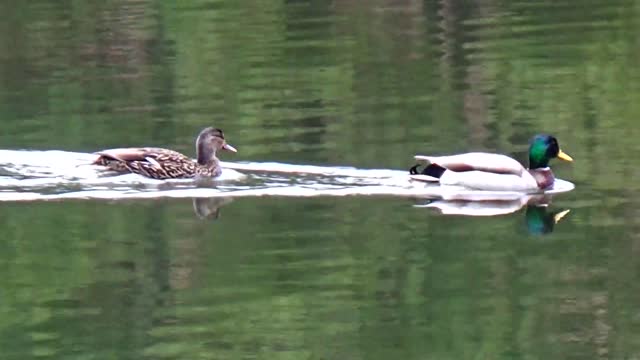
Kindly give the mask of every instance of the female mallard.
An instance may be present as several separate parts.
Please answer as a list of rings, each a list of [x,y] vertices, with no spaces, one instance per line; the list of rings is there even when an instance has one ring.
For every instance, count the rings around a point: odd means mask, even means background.
[[[556,137],[542,134],[533,137],[530,143],[529,152],[529,169],[525,169],[517,160],[504,155],[478,152],[439,157],[416,155],[415,160],[424,161],[430,164],[419,173],[417,164],[409,170],[412,178],[417,180],[438,182],[443,185],[454,185],[479,190],[502,191],[523,191],[527,192],[544,190],[552,187],[555,180],[553,173],[548,164],[550,160],[556,157],[568,161],[574,160],[560,149]]]
[[[105,150],[95,153],[100,156],[95,160],[93,164],[105,166],[112,170],[120,172],[130,172],[156,179],[167,179],[200,177],[209,178],[217,177],[222,173],[218,158],[216,156],[216,151],[222,149],[233,152],[238,152],[235,148],[226,143],[222,130],[209,127],[202,130],[196,140],[197,163],[187,156],[175,151],[161,148],[122,148]]]

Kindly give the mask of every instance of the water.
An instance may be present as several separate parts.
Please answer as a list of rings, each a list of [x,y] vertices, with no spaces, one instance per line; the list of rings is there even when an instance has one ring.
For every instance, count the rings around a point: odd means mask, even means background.
[[[638,290],[638,162],[639,72],[636,59],[640,9],[634,1],[539,2],[387,1],[223,1],[157,2],[145,1],[109,1],[93,4],[46,1],[0,2],[5,21],[0,24],[0,196],[0,359],[53,358],[230,358],[302,359],[631,358],[640,357]],[[511,198],[481,206],[452,198],[434,201],[431,191],[405,181],[413,154],[447,154],[463,151],[497,151],[524,161],[528,138],[540,131],[554,134],[575,163],[551,163],[557,176],[576,185],[574,190],[547,198]],[[198,188],[188,182],[161,183],[130,176],[112,178],[80,164],[102,148],[142,145],[168,147],[194,156],[193,138],[202,127],[219,126],[239,152],[222,158],[231,176],[215,188]]]

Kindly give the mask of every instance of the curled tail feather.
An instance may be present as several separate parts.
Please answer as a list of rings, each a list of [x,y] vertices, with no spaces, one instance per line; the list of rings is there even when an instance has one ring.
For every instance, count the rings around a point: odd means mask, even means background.
[[[419,175],[417,174],[427,175],[436,178],[440,178],[442,175],[447,169],[436,164],[431,164],[427,166],[421,171],[418,170],[419,164],[417,164],[412,167],[409,170],[410,175]]]

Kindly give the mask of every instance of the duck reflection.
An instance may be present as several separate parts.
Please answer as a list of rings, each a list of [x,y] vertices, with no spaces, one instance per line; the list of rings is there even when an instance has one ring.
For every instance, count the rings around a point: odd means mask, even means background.
[[[512,214],[526,207],[525,216],[526,227],[529,233],[536,235],[541,235],[551,233],[555,225],[563,219],[570,211],[569,209],[554,210],[550,209],[551,195],[529,195],[515,198],[507,198],[498,200],[494,199],[480,201],[476,200],[459,198],[430,200],[428,203],[414,206],[435,209],[444,215],[479,216],[496,216]]]
[[[544,235],[553,232],[554,226],[571,211],[568,209],[553,211],[549,211],[547,206],[528,206],[525,215],[525,220],[529,233],[535,235]]]
[[[220,209],[224,206],[228,204],[234,200],[230,197],[213,197],[209,198],[192,198],[194,212],[200,219],[205,220],[210,220],[214,221],[218,219],[220,215]]]

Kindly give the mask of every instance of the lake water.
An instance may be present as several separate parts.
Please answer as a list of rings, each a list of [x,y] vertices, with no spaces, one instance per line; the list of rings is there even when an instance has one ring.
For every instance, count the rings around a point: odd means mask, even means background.
[[[48,1],[0,2],[0,122],[0,359],[512,359],[640,359],[640,197],[639,146],[640,88],[640,6],[635,1],[531,2],[374,0],[370,1],[117,1],[91,3]],[[546,208],[515,202],[491,210],[498,216],[441,215],[463,211],[459,202],[432,202],[414,194],[403,180],[414,154],[447,154],[465,151],[497,151],[525,161],[528,139],[539,131],[554,134],[574,163],[552,162],[556,175],[575,184],[575,190],[545,199]],[[205,126],[219,126],[239,153],[222,155],[225,165],[248,175],[213,189],[195,189],[192,184],[148,182],[137,178],[95,176],[94,170],[76,166],[92,152],[109,147],[162,146],[194,155],[194,136]]]

